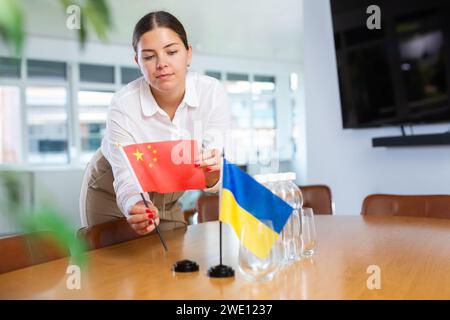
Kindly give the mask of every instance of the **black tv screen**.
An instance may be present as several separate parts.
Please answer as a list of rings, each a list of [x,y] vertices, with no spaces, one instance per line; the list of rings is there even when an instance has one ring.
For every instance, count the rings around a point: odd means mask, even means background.
[[[331,4],[343,123],[343,128],[362,128],[393,125],[425,124],[450,121],[450,105],[449,101],[450,81],[450,0],[387,0],[383,1],[371,0],[331,0]],[[377,5],[379,10],[367,10],[370,5]],[[376,25],[378,16],[380,24]]]

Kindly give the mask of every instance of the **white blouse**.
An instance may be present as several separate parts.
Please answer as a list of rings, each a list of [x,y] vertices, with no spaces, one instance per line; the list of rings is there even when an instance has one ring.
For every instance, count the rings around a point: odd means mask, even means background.
[[[178,107],[172,121],[164,110],[159,107],[151,92],[148,84],[143,77],[137,79],[123,88],[114,95],[107,114],[106,131],[101,147],[102,153],[112,166],[117,203],[124,215],[128,217],[128,209],[142,199],[119,148],[130,144],[168,140],[192,139],[197,141],[199,148],[208,149],[216,148],[222,150],[226,131],[231,130],[231,118],[226,91],[220,82],[214,78],[196,73],[188,73],[184,98]],[[204,191],[218,192],[218,184]]]

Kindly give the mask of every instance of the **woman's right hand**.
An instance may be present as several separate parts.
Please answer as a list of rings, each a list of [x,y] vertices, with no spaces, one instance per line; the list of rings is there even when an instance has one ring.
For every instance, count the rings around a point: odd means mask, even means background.
[[[158,209],[150,202],[148,202],[149,208],[146,207],[143,201],[141,201],[132,206],[129,210],[129,216],[127,220],[130,225],[139,235],[143,235],[147,234],[151,232],[155,229],[155,224],[159,225],[159,218]]]

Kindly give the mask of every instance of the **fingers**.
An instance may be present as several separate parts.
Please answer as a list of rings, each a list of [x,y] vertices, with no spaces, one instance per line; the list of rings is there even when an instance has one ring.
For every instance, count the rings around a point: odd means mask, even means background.
[[[220,168],[220,151],[217,149],[210,149],[212,150],[207,150],[200,154],[200,155],[199,159],[195,162],[195,166],[198,168],[202,168],[206,172],[218,171]]]
[[[158,215],[155,219],[156,220],[149,220],[148,223],[144,228],[140,229],[135,229],[136,232],[140,235],[145,235],[151,233],[155,228],[155,224],[158,225],[159,225],[160,219]]]
[[[201,162],[198,163],[199,167],[203,167],[217,165],[219,163],[219,159],[213,158],[209,158],[205,159]]]
[[[129,211],[130,215],[136,215],[148,213],[157,213],[158,211],[158,210],[151,202],[147,204],[149,204],[149,208],[148,208],[143,204],[138,203],[138,204],[132,206]]]
[[[149,220],[144,222],[133,224],[131,225],[133,229],[137,230],[135,231],[140,231],[147,228],[148,227],[152,225],[152,224],[151,220]]]
[[[142,235],[150,233],[154,228],[154,224],[156,220],[159,221],[158,209],[149,201],[149,209],[142,203],[144,202],[140,202],[130,208],[129,212],[130,216],[126,219],[130,225],[138,234]]]
[[[127,218],[128,223],[136,230],[141,229],[147,226],[149,222],[154,220],[159,217],[158,213],[148,213],[141,215],[133,215]],[[135,227],[135,226],[139,226],[140,227]]]
[[[140,223],[145,221],[149,219],[150,217],[158,214],[157,209],[155,210],[150,209],[145,207],[146,206],[134,205],[130,210],[130,215],[128,219],[128,222],[132,224]]]
[[[214,155],[219,154],[219,150],[217,149],[208,149],[206,150],[202,150],[197,156],[195,160],[196,162],[199,161],[200,161],[206,158],[210,158],[212,156],[216,156]]]
[[[220,157],[220,153],[218,149],[208,149],[210,150],[205,150],[199,154],[199,155],[195,162],[198,163],[205,161],[205,160],[215,158],[219,159]]]

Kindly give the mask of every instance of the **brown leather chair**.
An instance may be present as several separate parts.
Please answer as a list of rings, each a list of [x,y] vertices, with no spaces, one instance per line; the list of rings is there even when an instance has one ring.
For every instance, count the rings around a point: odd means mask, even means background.
[[[136,233],[128,223],[126,218],[119,219],[103,223],[88,227],[81,228],[78,232],[78,236],[84,238],[87,243],[88,249],[91,250],[100,248],[131,240],[141,237]]]
[[[379,194],[374,194],[366,197],[363,202],[361,215],[377,215],[400,216],[427,217],[440,218],[450,218],[450,195],[401,195]]]
[[[183,211],[184,219],[187,225],[190,225],[194,224],[194,217],[197,212],[195,208],[191,208],[193,209],[188,209]]]
[[[314,214],[333,214],[332,199],[331,191],[329,187],[325,185],[310,185],[308,186],[300,186],[304,201],[303,206],[313,208]],[[201,195],[197,201],[198,223],[218,220],[219,214],[219,199],[218,195]]]
[[[303,207],[308,207],[312,208],[315,215],[329,215],[333,214],[332,197],[331,189],[325,185],[307,185],[305,186],[299,186],[301,190],[303,197]]]
[[[121,218],[115,220],[87,227],[82,228],[78,230],[78,236],[84,238],[87,243],[88,250],[92,250],[139,238],[143,236],[136,233],[133,228],[129,225],[126,218]],[[186,224],[177,221],[166,219],[160,219],[159,230],[162,232],[183,227],[186,231]],[[147,236],[157,233],[154,229],[150,234],[144,235]]]
[[[219,219],[219,196],[216,194],[209,195],[205,194],[201,194],[197,200],[196,208],[198,215],[197,222],[200,223],[211,221],[215,221]]]
[[[50,232],[37,232],[29,234],[13,236],[0,239],[0,274],[42,263],[65,257],[69,255],[69,251],[58,244]]]

